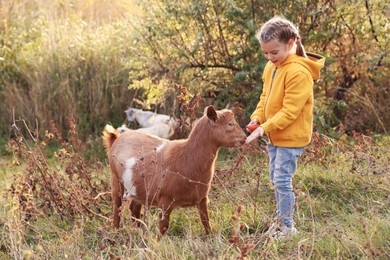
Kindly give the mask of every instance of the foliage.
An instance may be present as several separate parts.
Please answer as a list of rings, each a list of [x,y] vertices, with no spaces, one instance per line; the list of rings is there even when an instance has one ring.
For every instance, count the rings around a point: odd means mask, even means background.
[[[252,86],[260,84],[259,80],[262,68],[265,64],[263,59],[259,62],[260,54],[257,42],[254,37],[255,28],[253,21],[240,19],[251,15],[250,7],[240,1],[199,1],[195,0],[188,3],[180,1],[149,1],[143,5],[144,15],[139,18],[140,22],[135,25],[140,35],[139,43],[144,53],[151,53],[149,62],[144,65],[148,69],[142,71],[141,77],[150,77],[165,81],[167,86],[171,86],[176,83],[184,86],[192,93],[199,93],[203,96],[210,92],[217,93],[217,102],[221,107],[226,106],[229,102],[238,101],[242,102],[244,98],[236,94],[251,92]]]
[[[66,118],[71,115],[76,115],[83,124],[79,124],[81,139],[86,140],[89,135],[99,133],[103,125],[108,121],[121,123],[123,119],[123,111],[133,94],[126,90],[128,83],[128,70],[132,66],[130,58],[127,54],[135,47],[128,44],[132,39],[131,35],[127,34],[125,25],[114,21],[102,27],[98,20],[84,17],[82,11],[87,12],[97,11],[97,2],[92,6],[85,5],[78,14],[77,8],[84,6],[80,0],[80,6],[73,6],[72,1],[68,1],[63,5],[58,1],[54,1],[49,4],[44,1],[36,1],[29,4],[30,1],[6,1],[0,8],[4,22],[0,27],[0,94],[3,101],[0,105],[1,112],[0,123],[3,131],[9,133],[13,115],[26,119],[30,122],[37,120],[43,128],[48,128],[50,120],[56,120],[61,131],[66,128]],[[101,11],[105,12],[102,5]]]
[[[369,129],[386,133],[388,110],[385,100],[388,99],[389,87],[386,71],[388,71],[388,44],[386,44],[386,31],[388,27],[384,5],[381,1],[356,1],[352,3],[336,1],[288,1],[283,3],[277,2],[233,1],[204,1],[194,0],[187,3],[176,1],[149,1],[144,4],[144,14],[137,30],[142,33],[139,43],[144,45],[145,53],[152,53],[147,72],[141,77],[155,77],[159,80],[166,80],[168,86],[177,81],[192,92],[206,93],[211,90],[217,93],[215,102],[221,106],[239,101],[246,109],[246,117],[252,112],[257,102],[261,89],[261,73],[265,64],[257,41],[254,36],[260,25],[275,14],[282,14],[296,23],[299,27],[307,50],[325,55],[328,61],[322,77],[315,85],[318,102],[315,115],[318,129],[330,134],[334,127],[341,123],[350,131],[354,129],[364,130]],[[364,111],[367,116],[363,116],[359,111]],[[363,19],[355,19],[356,14]]]
[[[306,28],[308,33],[306,36],[308,44],[321,52],[326,54],[328,62],[323,72],[323,79],[318,84],[317,93],[321,99],[333,99],[331,103],[320,110],[327,110],[332,109],[333,115],[328,116],[334,118],[329,126],[335,126],[341,123],[350,131],[354,129],[362,131],[369,129],[386,133],[389,125],[385,122],[389,122],[384,99],[389,99],[389,79],[385,76],[389,70],[389,64],[388,55],[389,49],[386,38],[389,24],[388,8],[384,2],[375,0],[371,1],[328,1],[323,5],[317,5],[316,9],[311,9],[310,16],[305,17],[308,21]]]
[[[50,120],[55,120],[61,131],[66,128],[66,118],[73,113],[79,118],[80,137],[84,140],[99,133],[107,121],[119,126],[124,120],[123,110],[130,105],[174,115],[180,114],[180,104],[176,99],[176,85],[183,85],[194,95],[198,95],[221,108],[238,103],[244,110],[242,121],[246,121],[256,105],[262,88],[261,74],[266,61],[254,36],[262,23],[276,14],[282,14],[299,26],[305,48],[323,55],[328,59],[321,78],[315,85],[317,103],[315,113],[318,130],[329,133],[341,123],[348,130],[387,132],[389,117],[387,102],[389,93],[388,68],[388,46],[386,38],[388,27],[387,7],[383,1],[376,0],[354,1],[293,1],[277,2],[251,1],[193,0],[186,2],[174,0],[124,1],[50,1],[14,1],[8,0],[1,3],[0,12],[4,19],[0,27],[0,97],[5,101],[0,104],[0,133],[3,137],[9,135],[12,115],[32,121],[37,120],[43,128],[48,127]]]

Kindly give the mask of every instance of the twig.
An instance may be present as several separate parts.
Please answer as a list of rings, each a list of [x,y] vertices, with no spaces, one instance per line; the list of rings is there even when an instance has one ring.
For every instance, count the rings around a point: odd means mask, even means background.
[[[387,131],[377,111],[369,98],[367,94],[365,94],[366,101],[367,101],[370,107],[373,111],[375,115],[376,116],[378,121],[382,127],[386,135],[387,135]]]
[[[236,199],[235,198],[227,189],[220,179],[215,173],[214,176],[216,179],[218,181],[225,191],[230,197],[229,199],[234,203],[236,203]]]
[[[253,216],[255,220],[256,218],[257,211],[256,200],[258,196],[260,184],[260,178],[262,174],[261,168],[259,167],[257,179],[256,191],[255,194],[254,207],[254,211]]]
[[[198,181],[193,180],[183,175],[178,172],[174,172],[170,171],[169,172],[177,175],[181,177],[191,183],[194,183],[206,186],[209,186],[207,185],[209,184],[205,183]]]
[[[101,196],[112,193],[110,192],[102,192],[98,194],[96,194],[98,195],[93,198],[96,200]]]
[[[311,216],[312,226],[312,238],[311,240],[312,244],[310,253],[307,259],[311,259],[311,257],[313,253],[315,245],[315,228],[314,215],[313,211],[314,212],[312,205],[312,200],[310,194],[308,190],[306,190],[309,200],[309,204]]]

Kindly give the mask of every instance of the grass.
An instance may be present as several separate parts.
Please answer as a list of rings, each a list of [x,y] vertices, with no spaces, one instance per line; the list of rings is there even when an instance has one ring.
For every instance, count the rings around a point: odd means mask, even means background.
[[[275,208],[272,187],[269,182],[266,158],[263,147],[254,146],[242,152],[222,150],[219,156],[215,176],[210,194],[210,215],[213,235],[206,237],[198,218],[198,214],[196,208],[178,209],[172,213],[170,225],[167,235],[158,240],[158,210],[154,209],[144,212],[143,228],[136,228],[131,225],[129,212],[125,211],[122,217],[123,227],[117,230],[111,228],[108,220],[100,217],[87,217],[82,214],[62,218],[57,214],[35,212],[35,217],[27,221],[20,205],[20,198],[8,190],[15,177],[27,174],[28,164],[20,160],[21,165],[14,165],[12,156],[1,159],[0,186],[2,190],[0,218],[0,259],[38,259],[42,258],[57,259],[170,259],[228,259],[241,257],[240,246],[253,245],[247,258],[261,259],[386,259],[390,257],[390,246],[388,238],[390,234],[389,213],[388,145],[390,140],[386,138],[378,145],[372,145],[364,152],[357,152],[362,146],[354,146],[355,152],[343,151],[335,147],[327,150],[325,160],[310,160],[310,154],[303,155],[293,184],[297,199],[295,221],[300,233],[289,241],[272,241],[263,235],[273,220]],[[101,215],[111,217],[108,195],[108,203],[101,205]],[[242,231],[236,235],[233,231],[238,225],[242,225]],[[239,238],[237,243],[228,242],[235,235]],[[241,213],[236,212],[240,204],[243,209]],[[50,164],[59,163],[52,157]],[[108,174],[108,166],[101,171]]]
[[[120,18],[120,14],[127,13],[135,6],[129,1],[118,0],[112,1],[50,1],[20,1],[4,0],[0,6],[0,13],[3,21],[0,26],[1,47],[0,52],[0,97],[5,101],[0,104],[1,112],[0,119],[1,139],[10,133],[10,121],[13,115],[17,118],[21,117],[30,122],[38,121],[43,128],[48,128],[50,120],[54,120],[60,125],[65,126],[68,115],[77,115],[84,123],[78,134],[86,138],[92,133],[97,134],[108,119],[117,126],[123,122],[123,108],[127,106],[134,95],[128,90],[129,80],[129,73],[132,69],[135,50],[129,43],[134,41],[133,33],[128,33],[128,24]]]
[[[178,209],[173,212],[168,233],[160,242],[157,238],[158,234],[157,224],[158,210],[146,211],[142,230],[132,227],[128,212],[124,212],[122,229],[113,230],[106,218],[111,217],[110,197],[105,193],[96,208],[99,214],[91,216],[83,208],[73,207],[80,212],[75,214],[71,203],[75,190],[86,197],[85,203],[92,203],[96,194],[90,192],[81,175],[93,176],[94,183],[100,192],[107,191],[109,176],[106,158],[98,161],[104,153],[99,137],[87,137],[99,135],[108,117],[115,126],[123,122],[123,109],[134,96],[127,86],[150,82],[144,67],[152,56],[138,40],[126,17],[136,9],[136,1],[20,1],[4,0],[0,9],[2,20],[0,30],[3,47],[0,51],[0,95],[3,101],[0,107],[0,259],[103,259],[119,257],[126,259],[138,258],[145,259],[181,259],[236,258],[242,256],[240,246],[255,245],[248,258],[256,259],[289,259],[294,258],[313,259],[390,259],[389,194],[389,136],[380,136],[379,146],[360,138],[346,149],[330,144],[318,145],[302,158],[294,184],[297,200],[295,220],[300,233],[292,240],[281,242],[270,241],[262,236],[274,218],[275,206],[272,187],[269,182],[265,150],[257,147],[246,150],[240,162],[240,152],[221,150],[210,196],[210,217],[214,232],[213,236],[205,237],[195,209]],[[86,141],[87,149],[80,151],[49,142],[38,162],[32,162],[31,154],[39,155],[40,144],[29,142],[34,150],[22,152],[22,156],[8,152],[4,143],[10,134],[10,122],[14,112],[16,119],[24,118],[35,127],[43,129],[50,125],[49,119],[56,120],[65,134],[70,113],[77,115],[80,122],[79,137]],[[60,205],[68,210],[58,214],[61,208],[53,205],[52,192],[58,191],[68,201]],[[42,175],[59,187],[51,191],[43,182]],[[244,209],[237,220],[233,219],[240,204]],[[238,235],[231,230],[242,224],[244,228]],[[239,240],[236,244],[228,241],[236,234]],[[60,182],[54,182],[49,176],[60,177]],[[67,170],[76,178],[68,177]],[[80,163],[81,157],[89,159]],[[383,78],[376,76],[377,83]]]

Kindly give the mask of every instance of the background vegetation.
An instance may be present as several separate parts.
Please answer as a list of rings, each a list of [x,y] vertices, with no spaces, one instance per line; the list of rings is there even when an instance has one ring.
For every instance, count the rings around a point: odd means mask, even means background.
[[[64,0],[46,1],[42,0],[28,1],[6,0],[1,2],[0,11],[2,19],[0,26],[0,96],[0,133],[3,141],[9,137],[13,116],[22,118],[32,124],[39,122],[40,129],[47,129],[51,120],[56,120],[61,130],[66,129],[66,117],[75,115],[79,123],[79,134],[84,138],[98,135],[105,123],[109,121],[117,125],[124,121],[124,111],[129,105],[176,115],[180,113],[180,106],[175,99],[178,94],[177,85],[185,86],[192,95],[199,94],[220,108],[234,104],[244,109],[242,121],[247,120],[258,100],[261,89],[261,73],[266,61],[262,55],[257,41],[254,36],[262,23],[276,14],[282,14],[293,21],[299,26],[306,49],[324,55],[327,59],[327,64],[323,71],[321,80],[316,83],[316,127],[323,132],[342,124],[346,130],[386,132],[389,126],[389,60],[388,56],[389,6],[385,1],[374,0],[356,1],[251,1],[195,0],[187,2],[173,0],[127,1],[72,1]]]
[[[389,95],[389,6],[386,1],[372,0],[343,1],[333,0],[258,1],[228,0],[150,0],[146,1],[98,0],[2,0],[0,4],[0,172],[0,187],[3,191],[0,200],[0,258],[72,258],[142,258],[151,259],[182,258],[195,259],[244,257],[247,253],[254,258],[344,258],[389,259],[389,236],[389,140],[387,132],[390,126]],[[263,144],[251,146],[242,151],[221,150],[211,196],[211,219],[216,233],[205,240],[195,212],[190,209],[175,211],[167,238],[156,240],[157,211],[145,212],[143,229],[132,228],[128,214],[124,216],[124,227],[118,230],[109,228],[110,206],[107,164],[100,141],[100,134],[107,121],[117,126],[125,121],[124,110],[129,106],[153,110],[186,119],[191,113],[187,106],[195,108],[197,117],[206,104],[233,108],[241,125],[246,125],[261,92],[261,73],[266,62],[254,36],[261,24],[276,14],[282,14],[299,26],[305,49],[325,56],[327,61],[320,80],[315,85],[315,133],[312,144],[301,159],[299,173],[294,180],[298,200],[296,221],[301,233],[290,242],[273,242],[263,235],[274,217],[273,192],[267,177],[267,164]]]

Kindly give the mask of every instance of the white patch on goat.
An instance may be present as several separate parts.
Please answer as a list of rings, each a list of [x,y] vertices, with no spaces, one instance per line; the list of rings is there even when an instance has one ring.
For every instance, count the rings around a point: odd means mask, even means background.
[[[164,141],[156,148],[156,152],[158,153],[166,146],[166,142]]]
[[[133,175],[133,168],[137,161],[137,157],[133,157],[125,161],[125,168],[123,176],[123,181],[125,189],[125,191],[123,197],[126,199],[132,197],[136,195],[136,188],[134,184]]]

